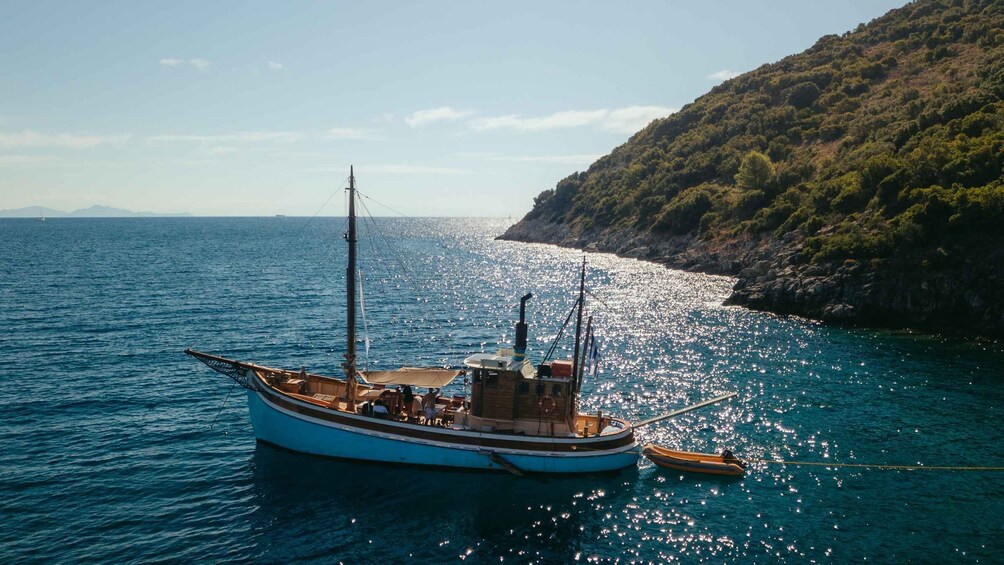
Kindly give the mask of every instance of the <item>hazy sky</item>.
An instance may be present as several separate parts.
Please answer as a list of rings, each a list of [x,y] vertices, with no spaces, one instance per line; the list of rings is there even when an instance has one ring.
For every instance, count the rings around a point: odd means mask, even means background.
[[[845,32],[902,4],[902,0],[679,2],[459,2],[14,2],[4,0],[0,20],[0,209],[39,205],[68,210],[99,204],[157,212],[187,212],[200,215],[312,215],[343,185],[353,163],[361,191],[407,215],[519,216],[529,210],[534,196],[622,143],[652,119],[673,112],[728,77],[806,49],[821,35]],[[340,194],[322,212],[325,216],[345,213]]]

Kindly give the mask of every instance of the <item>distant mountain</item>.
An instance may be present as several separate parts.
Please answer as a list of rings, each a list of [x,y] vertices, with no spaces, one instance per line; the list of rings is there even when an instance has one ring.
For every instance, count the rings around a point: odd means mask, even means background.
[[[136,211],[99,205],[67,212],[41,206],[32,206],[15,209],[0,210],[0,218],[36,218],[40,217],[53,218],[64,217],[87,218],[110,217],[187,217],[192,215],[186,213],[170,214]]]
[[[65,212],[41,206],[31,206],[17,209],[0,210],[0,217],[10,218],[35,217],[33,218],[44,217],[65,217],[69,214]]]

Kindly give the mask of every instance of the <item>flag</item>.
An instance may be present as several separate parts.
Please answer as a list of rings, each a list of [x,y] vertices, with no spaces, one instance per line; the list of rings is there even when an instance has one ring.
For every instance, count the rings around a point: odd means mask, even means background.
[[[599,349],[599,341],[595,335],[591,335],[589,341],[587,357],[587,371],[590,376],[595,376],[598,370],[601,357]]]

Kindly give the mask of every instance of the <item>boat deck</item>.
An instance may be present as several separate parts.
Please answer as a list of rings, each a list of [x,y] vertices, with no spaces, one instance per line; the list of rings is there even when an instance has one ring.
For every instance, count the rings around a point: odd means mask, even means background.
[[[398,402],[396,397],[400,395],[395,389],[377,389],[360,387],[357,392],[357,399],[353,410],[345,399],[335,395],[318,392],[311,394],[309,390],[305,390],[306,394],[284,390],[283,387],[273,387],[289,396],[314,405],[343,412],[359,414],[363,413],[365,404],[379,399],[384,400],[384,404],[388,409],[388,413],[384,415],[372,415],[372,417],[392,421],[447,427],[452,425],[457,411],[462,405],[463,400],[456,397],[439,399],[434,417],[430,419],[425,417],[418,408],[422,395],[416,395],[416,401],[411,411],[405,410],[402,402]]]
[[[326,376],[285,371],[268,372],[259,370],[259,374],[273,389],[298,400],[321,407],[347,413],[362,414],[367,403],[373,404],[379,399],[388,410],[386,415],[370,415],[376,419],[440,427],[464,429],[456,423],[458,413],[463,414],[466,399],[461,396],[445,396],[438,398],[434,417],[427,419],[421,408],[422,394],[416,394],[410,411],[405,408],[401,392],[396,389],[376,386],[359,385],[356,391],[356,401],[353,409],[345,399],[345,381]],[[580,414],[575,420],[574,437],[593,437],[621,431],[627,424],[620,420],[599,414]],[[493,433],[525,435],[514,430],[496,429]]]

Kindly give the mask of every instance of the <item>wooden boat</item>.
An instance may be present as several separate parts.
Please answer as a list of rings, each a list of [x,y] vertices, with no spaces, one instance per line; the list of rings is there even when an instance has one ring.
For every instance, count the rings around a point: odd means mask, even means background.
[[[631,423],[602,414],[582,414],[577,410],[587,350],[582,330],[585,295],[585,261],[579,280],[574,354],[572,359],[534,364],[526,357],[528,327],[525,321],[525,307],[532,294],[521,297],[514,348],[470,355],[458,369],[425,369],[405,368],[388,371],[359,371],[356,363],[356,192],[353,172],[350,168],[348,233],[346,341],[342,378],[265,366],[187,349],[187,353],[246,388],[250,417],[256,439],[291,450],[324,456],[402,464],[539,473],[579,473],[609,471],[635,465],[640,455]],[[440,389],[464,372],[470,376],[470,394],[432,402],[426,395],[423,416],[410,415],[400,392],[389,387]]]
[[[740,476],[744,474],[746,464],[727,451],[717,454],[697,453],[673,450],[652,444],[646,444],[642,450],[642,454],[658,466],[688,472],[732,476]]]

